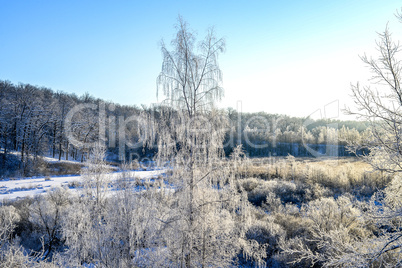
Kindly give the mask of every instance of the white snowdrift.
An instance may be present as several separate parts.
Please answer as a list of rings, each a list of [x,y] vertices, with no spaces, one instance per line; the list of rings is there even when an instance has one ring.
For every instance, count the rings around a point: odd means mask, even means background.
[[[21,198],[32,197],[39,194],[44,194],[50,189],[54,187],[67,186],[71,183],[76,182],[80,182],[83,178],[80,176],[68,175],[70,176],[42,177],[35,177],[22,179],[12,180],[6,180],[0,181],[0,202],[8,200],[15,200]],[[142,179],[153,177],[155,177],[164,172],[164,170],[156,170],[152,171],[126,171],[125,175]],[[112,181],[122,176],[122,172],[115,172],[113,173],[109,173],[110,178]]]

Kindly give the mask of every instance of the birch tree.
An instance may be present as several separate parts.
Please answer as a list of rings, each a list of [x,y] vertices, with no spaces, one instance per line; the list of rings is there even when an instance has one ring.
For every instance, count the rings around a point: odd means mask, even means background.
[[[157,95],[165,96],[158,120],[154,120],[156,129],[155,135],[147,140],[151,142],[155,137],[158,149],[157,158],[159,163],[169,163],[173,168],[173,173],[168,179],[169,185],[173,185],[174,191],[169,202],[163,204],[172,211],[161,220],[164,224],[162,233],[170,253],[171,261],[181,267],[202,267],[213,266],[226,267],[232,264],[240,249],[241,232],[235,224],[236,217],[235,212],[242,200],[234,186],[233,179],[228,163],[224,159],[223,143],[225,135],[227,120],[223,113],[214,108],[215,101],[219,101],[223,96],[222,73],[218,64],[218,56],[225,51],[225,39],[217,38],[213,29],[209,29],[204,39],[197,43],[195,32],[191,30],[183,19],[179,16],[176,36],[171,42],[171,51],[162,40],[161,49],[163,57],[162,70],[157,79]]]

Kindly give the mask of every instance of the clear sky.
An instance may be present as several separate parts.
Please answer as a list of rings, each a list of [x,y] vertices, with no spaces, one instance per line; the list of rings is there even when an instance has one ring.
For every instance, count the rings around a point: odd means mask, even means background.
[[[158,43],[162,38],[169,43],[174,36],[177,17],[179,13],[198,34],[201,39],[209,26],[214,26],[218,36],[226,37],[227,51],[220,58],[220,66],[223,72],[225,97],[219,106],[236,108],[239,100],[242,104],[242,110],[248,112],[262,111],[304,117],[329,104],[350,105],[350,84],[367,78],[367,70],[358,57],[364,53],[374,53],[376,31],[381,32],[388,22],[395,39],[402,40],[402,26],[393,15],[402,5],[400,1],[339,0],[335,1],[147,1],[80,1],[0,0],[0,79],[33,84],[80,95],[88,91],[93,96],[125,104],[149,104],[157,102],[156,93],[156,79],[161,69],[162,57]],[[327,117],[335,117],[337,113],[333,113]]]

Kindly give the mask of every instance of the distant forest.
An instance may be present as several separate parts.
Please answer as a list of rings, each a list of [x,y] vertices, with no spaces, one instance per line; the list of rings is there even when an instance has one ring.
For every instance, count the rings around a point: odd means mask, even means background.
[[[87,93],[81,96],[53,90],[45,87],[34,86],[29,84],[14,84],[8,81],[0,81],[0,145],[1,149],[0,166],[2,170],[19,169],[25,171],[34,167],[39,156],[49,156],[60,159],[84,161],[89,151],[89,144],[102,138],[107,146],[108,160],[117,163],[145,157],[152,159],[156,151],[156,146],[145,146],[141,142],[140,128],[144,126],[138,118],[145,113],[159,114],[158,106],[127,106],[95,98]],[[229,122],[226,132],[225,152],[229,154],[237,144],[242,144],[247,155],[251,157],[284,156],[290,154],[294,156],[311,156],[313,151],[325,155],[333,155],[346,156],[352,155],[346,148],[347,141],[363,139],[367,133],[367,123],[357,121],[321,120],[312,120],[305,118],[291,117],[284,115],[261,113],[240,113],[231,108],[221,111],[225,115]]]

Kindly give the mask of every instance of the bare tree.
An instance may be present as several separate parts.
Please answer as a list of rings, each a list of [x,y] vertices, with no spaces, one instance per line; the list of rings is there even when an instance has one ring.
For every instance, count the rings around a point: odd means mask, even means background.
[[[223,143],[226,131],[227,119],[223,112],[214,108],[215,101],[219,101],[224,94],[221,86],[222,74],[218,64],[218,56],[225,51],[225,39],[215,37],[214,29],[209,29],[206,36],[201,42],[197,43],[195,34],[183,19],[179,16],[176,36],[171,43],[173,50],[169,50],[162,40],[161,47],[163,57],[162,70],[157,79],[158,95],[162,92],[166,98],[158,114],[158,119],[151,118],[149,126],[155,126],[155,131],[146,131],[148,144],[156,140],[158,149],[157,158],[159,164],[166,163],[173,167],[172,175],[167,178],[169,185],[174,185],[174,193],[170,194],[170,201],[162,204],[171,212],[159,220],[164,224],[161,232],[168,249],[171,261],[180,267],[209,266],[227,267],[232,264],[244,243],[240,241],[244,234],[236,222],[244,196],[240,195],[233,182],[234,176],[229,162],[224,158]]]
[[[73,204],[63,222],[63,235],[68,247],[68,254],[71,258],[71,263],[88,262],[99,262],[104,267],[111,267],[107,244],[109,238],[107,230],[108,225],[105,219],[107,212],[107,195],[109,191],[108,187],[110,180],[108,172],[109,171],[105,159],[105,149],[102,144],[96,143],[92,150],[86,162],[86,168],[82,171],[83,183],[82,195]]]
[[[359,143],[349,144],[353,150],[364,148],[368,149],[369,153],[364,156],[365,160],[372,165],[374,169],[393,173],[402,171],[402,143],[401,138],[402,124],[402,101],[401,76],[402,66],[400,61],[397,56],[401,48],[399,42],[394,42],[387,26],[383,33],[379,33],[379,41],[375,42],[379,54],[377,58],[370,57],[365,54],[361,59],[369,68],[372,74],[371,84],[362,86],[358,83],[352,86],[352,94],[357,110],[345,109],[348,114],[356,115],[370,123],[371,129],[371,136]]]
[[[161,48],[163,56],[162,70],[157,80],[158,88],[158,95],[160,87],[164,94],[173,106],[185,110],[190,117],[197,116],[199,112],[206,111],[208,105],[213,105],[214,101],[220,100],[223,95],[223,89],[220,85],[222,78],[222,74],[217,62],[219,54],[225,51],[225,39],[216,37],[213,29],[209,29],[207,35],[204,40],[197,45],[196,40],[195,33],[189,29],[185,21],[179,16],[177,28],[178,31],[176,37],[171,43],[174,49],[173,51],[169,51],[163,41],[161,43]]]
[[[369,85],[362,86],[358,83],[352,86],[352,93],[357,110],[346,109],[346,113],[356,115],[371,123],[371,133],[364,139],[349,143],[350,149],[355,150],[364,148],[369,152],[362,157],[376,170],[396,175],[391,184],[383,191],[379,191],[372,199],[371,205],[365,214],[368,221],[373,221],[381,230],[377,237],[365,242],[371,244],[371,251],[363,256],[372,265],[383,263],[400,266],[402,262],[401,256],[402,240],[401,224],[402,216],[402,208],[400,200],[401,192],[402,152],[402,94],[401,83],[402,67],[399,55],[401,48],[399,42],[395,42],[387,26],[383,32],[378,34],[380,39],[376,43],[378,57],[361,56],[362,61],[369,67],[372,75]],[[398,12],[397,16],[402,23],[402,16]],[[382,208],[377,208],[380,203]],[[384,230],[383,226],[388,226]]]
[[[206,39],[202,41],[197,50],[196,45],[195,33],[188,29],[187,25],[180,16],[177,27],[178,31],[176,37],[171,43],[175,50],[169,51],[163,41],[161,45],[163,56],[162,71],[158,78],[158,95],[160,86],[166,98],[165,102],[173,108],[162,111],[162,120],[159,127],[158,158],[163,161],[176,161],[171,180],[179,187],[176,193],[177,205],[174,218],[168,219],[168,228],[173,232],[166,232],[170,235],[176,234],[174,240],[168,239],[169,247],[172,251],[171,255],[174,260],[182,266],[192,267],[200,256],[197,251],[197,239],[195,235],[199,229],[198,222],[203,205],[197,193],[198,188],[207,187],[206,183],[214,176],[213,171],[208,165],[221,153],[218,147],[222,139],[222,135],[212,135],[215,130],[215,126],[203,132],[203,124],[210,122],[207,118],[210,114],[208,105],[212,105],[214,100],[219,99],[222,95],[223,90],[219,85],[221,78],[221,72],[217,63],[218,54],[224,51],[225,43],[223,39],[216,39],[213,30],[209,30]]]

